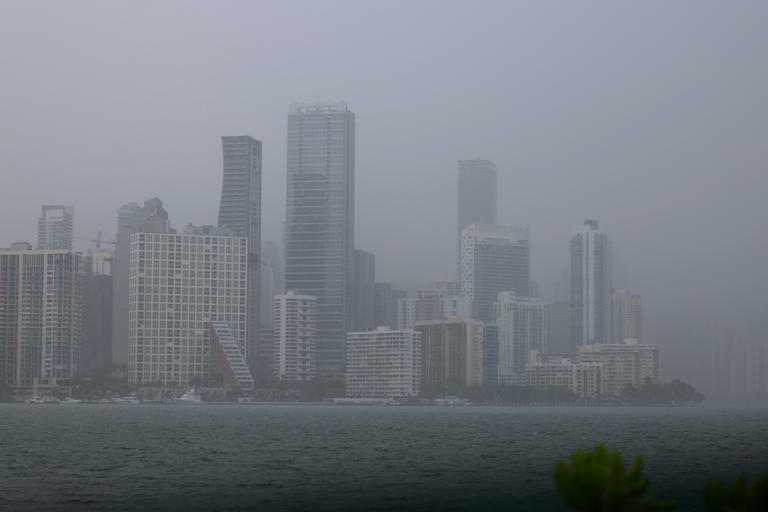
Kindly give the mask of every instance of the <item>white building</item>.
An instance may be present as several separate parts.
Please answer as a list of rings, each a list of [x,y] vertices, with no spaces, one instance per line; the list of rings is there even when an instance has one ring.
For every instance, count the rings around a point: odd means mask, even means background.
[[[45,249],[62,249],[73,250],[73,241],[74,207],[70,206],[54,205],[43,205],[41,215],[38,219],[38,248]]]
[[[89,273],[93,275],[103,275],[112,276],[112,266],[115,255],[115,248],[93,247],[88,249],[87,253],[90,264],[90,268]]]
[[[543,355],[535,351],[531,355],[531,361],[526,365],[522,384],[542,389],[558,388],[567,388],[581,399],[593,399],[603,394],[603,364],[596,362],[574,362],[570,357]]]
[[[274,296],[274,315],[273,324],[274,336],[273,359],[273,374],[276,379],[289,381],[306,381],[314,379],[316,374],[316,341],[317,299],[313,296],[299,294],[293,291],[289,291],[285,294]]]
[[[606,395],[620,397],[624,392],[627,386],[638,387],[642,386],[646,379],[656,383],[659,379],[659,354],[657,345],[641,344],[631,341],[623,344],[599,344],[582,346],[578,355],[578,360],[582,361],[601,362],[604,366],[604,391]]]
[[[586,220],[583,227],[577,230],[571,238],[571,341],[576,347],[587,344],[610,342],[612,272],[611,245],[608,235],[599,229],[599,224],[593,220]]]
[[[421,334],[413,330],[391,330],[387,327],[379,327],[374,330],[348,333],[346,349],[346,396],[354,398],[391,398],[416,396],[420,393],[421,373]]]
[[[130,235],[129,309],[129,380],[137,384],[160,384],[166,386],[187,386],[195,378],[205,379],[209,372],[210,323],[216,320],[226,322],[240,348],[246,357],[247,324],[247,239],[243,237],[141,232]]]
[[[549,323],[548,314],[550,305],[539,299],[518,296],[512,292],[500,292],[496,306],[495,322],[498,329],[498,382],[502,384],[516,384],[520,382],[532,351],[544,352],[547,348]]]

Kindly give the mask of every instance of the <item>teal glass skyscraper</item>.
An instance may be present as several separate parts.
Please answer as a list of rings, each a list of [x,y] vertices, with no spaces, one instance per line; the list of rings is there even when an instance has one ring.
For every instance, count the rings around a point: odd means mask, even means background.
[[[316,369],[319,378],[339,378],[343,376],[345,356],[346,318],[349,282],[354,244],[355,117],[344,102],[292,104],[288,117],[287,138],[287,177],[284,280],[286,290],[316,297]]]

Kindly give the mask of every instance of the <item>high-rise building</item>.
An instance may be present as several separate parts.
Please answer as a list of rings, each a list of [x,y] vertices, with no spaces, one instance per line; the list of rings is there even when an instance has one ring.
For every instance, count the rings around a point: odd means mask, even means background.
[[[461,253],[462,231],[473,224],[480,224],[493,225],[497,223],[497,187],[496,166],[491,161],[482,159],[473,160],[458,160],[457,239],[457,270],[458,282],[461,283]]]
[[[83,287],[83,310],[82,343],[79,353],[78,372],[86,374],[109,370],[112,359],[112,324],[113,278],[111,272],[114,249],[108,248],[90,248],[84,264]]]
[[[483,383],[483,368],[484,364],[483,349],[483,322],[462,318],[448,318],[434,321],[417,322],[413,329],[421,334],[422,346],[422,390],[430,394],[453,393],[471,385]]]
[[[346,315],[348,287],[354,244],[355,116],[344,102],[330,103],[302,103],[292,105],[288,118],[287,139],[287,177],[284,272],[286,289],[317,297],[317,372],[320,377],[342,378],[345,364]]]
[[[60,249],[73,250],[73,228],[74,208],[60,205],[43,205],[41,215],[38,219],[38,247],[42,249]]]
[[[273,322],[274,336],[273,359],[273,375],[277,380],[290,381],[308,381],[316,378],[317,308],[317,299],[313,296],[298,294],[293,291],[288,292],[274,297],[274,318]]]
[[[171,231],[167,213],[158,198],[153,198],[144,202],[143,207],[133,202],[121,206],[118,212],[115,252],[112,267],[113,285],[112,318],[112,362],[118,364],[129,364],[129,321],[128,317],[129,301],[130,247],[130,236],[138,231],[147,232],[167,233]]]
[[[444,302],[446,298],[445,291],[437,288],[423,288],[416,290],[416,297],[405,297],[398,300],[397,316],[399,329],[411,329],[416,322],[441,319],[444,318],[444,312],[445,306]]]
[[[545,352],[548,338],[548,321],[549,305],[539,299],[518,296],[512,292],[500,292],[496,303],[495,322],[498,329],[499,354],[498,375],[500,384],[520,384],[526,365],[530,360],[531,351]]]
[[[392,330],[387,327],[377,327],[376,329],[359,332],[347,333],[346,364],[346,396],[357,398],[404,398],[416,396],[420,393],[421,377],[421,342],[420,333],[412,330]]]
[[[495,225],[473,224],[462,230],[461,279],[462,295],[473,302],[475,313],[473,317],[485,322],[494,322],[494,305],[500,292],[512,291],[520,297],[529,296],[530,270],[530,254],[527,229]]]
[[[229,229],[233,235],[247,238],[249,247],[248,268],[249,309],[248,314],[248,363],[252,372],[257,372],[257,367],[260,309],[260,285],[259,270],[261,251],[261,196],[262,174],[262,142],[247,136],[223,136],[222,141],[223,167],[222,191],[219,209],[218,226]]]
[[[350,284],[348,311],[348,330],[353,331],[359,331],[375,327],[375,304],[376,300],[375,265],[375,255],[355,248],[352,264]]]
[[[576,347],[586,344],[610,342],[611,304],[612,272],[610,239],[606,233],[600,230],[597,221],[587,219],[583,226],[574,233],[571,239],[571,341]]]
[[[81,276],[83,264],[80,255],[64,249],[32,249],[31,245],[19,242],[8,249],[0,249],[0,382],[17,387],[32,387],[38,384],[55,386],[72,377],[77,367],[77,359],[82,337],[82,291]]]
[[[613,289],[611,294],[612,328],[612,335],[611,339],[613,344],[621,344],[634,339],[637,343],[641,342],[641,312],[642,308],[640,295],[631,294],[628,290],[618,289]]]
[[[257,349],[255,374],[260,384],[267,384],[272,378],[272,370],[274,335],[273,327],[274,307],[274,296],[284,293],[280,250],[276,243],[267,241],[262,246],[259,271],[260,287],[260,309],[259,336]]]
[[[484,383],[488,385],[498,385],[498,380],[499,347],[498,328],[496,325],[486,324],[483,331],[483,369]]]
[[[187,387],[194,380],[205,380],[210,374],[211,322],[226,322],[243,355],[247,358],[247,238],[215,234],[219,228],[187,228],[184,234],[139,232],[130,235],[129,320],[129,379],[132,383]],[[209,234],[189,234],[205,231]]]
[[[545,353],[552,354],[567,354],[571,353],[573,346],[571,342],[571,307],[569,301],[554,301],[549,308],[549,328],[548,332],[549,338]]]
[[[385,283],[377,282],[375,285],[375,319],[374,324],[377,326],[387,326],[394,328],[398,325],[397,314],[398,300],[405,297],[405,292],[400,290],[393,289],[391,283]]]

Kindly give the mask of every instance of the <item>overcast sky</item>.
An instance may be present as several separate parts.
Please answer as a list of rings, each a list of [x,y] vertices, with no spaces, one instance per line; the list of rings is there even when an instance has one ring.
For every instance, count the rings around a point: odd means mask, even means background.
[[[768,2],[449,2],[445,1],[329,2],[16,2],[5,0],[0,7],[0,247],[17,240],[33,240],[41,203],[75,204],[77,237],[84,248],[100,229],[108,239],[114,235],[116,211],[122,203],[160,196],[174,225],[216,223],[221,177],[220,135],[248,134],[263,141],[263,239],[279,241],[284,216],[286,119],[289,102],[322,99],[345,100],[357,116],[356,246],[376,253],[377,278],[408,287],[454,276],[457,159],[488,158],[498,165],[500,221],[531,228],[533,276],[541,281],[543,295],[549,299],[568,260],[568,238],[585,217],[596,218],[615,241],[615,285],[643,294],[650,332],[658,333],[659,319],[685,311],[751,321],[768,316],[768,70]]]

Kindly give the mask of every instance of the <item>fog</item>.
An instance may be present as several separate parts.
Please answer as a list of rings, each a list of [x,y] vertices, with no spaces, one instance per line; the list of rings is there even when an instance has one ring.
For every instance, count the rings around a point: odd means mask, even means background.
[[[642,295],[648,341],[660,344],[663,377],[685,377],[710,396],[733,399],[735,376],[713,366],[731,344],[761,344],[763,370],[768,364],[768,200],[768,32],[765,28],[768,5],[760,2],[643,2],[629,3],[479,2],[5,2],[0,7],[0,247],[18,240],[33,241],[41,203],[75,204],[75,235],[82,250],[99,231],[112,240],[119,205],[160,196],[174,224],[215,224],[221,184],[221,136],[246,134],[263,141],[263,240],[280,241],[285,209],[286,116],[290,102],[321,99],[345,100],[357,117],[356,204],[356,247],[375,252],[377,279],[410,288],[455,276],[457,159],[488,158],[498,167],[500,222],[530,228],[532,272],[545,299],[553,299],[568,261],[569,235],[586,217],[595,218],[614,239],[614,285]]]

